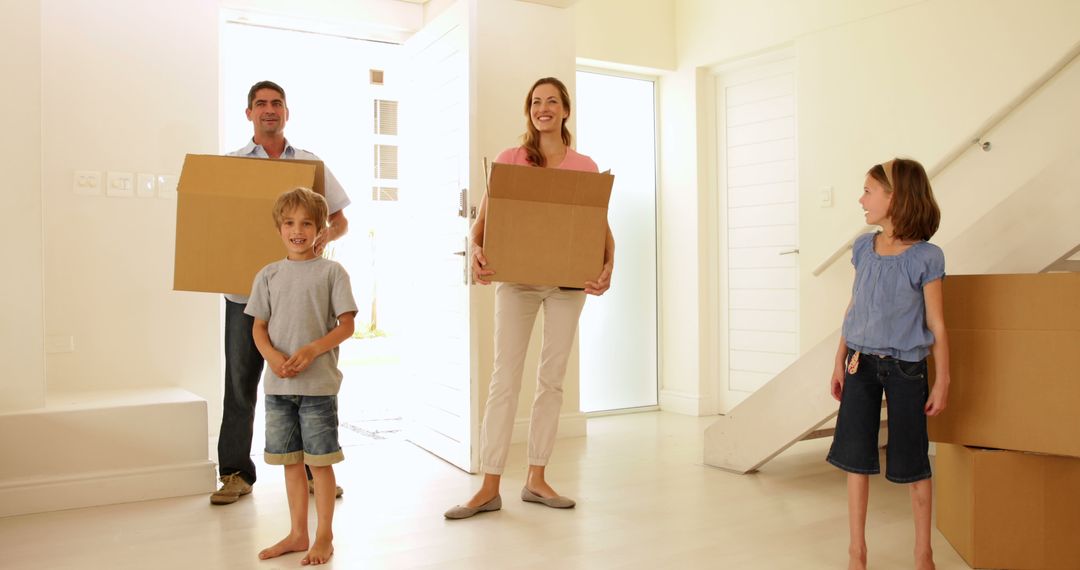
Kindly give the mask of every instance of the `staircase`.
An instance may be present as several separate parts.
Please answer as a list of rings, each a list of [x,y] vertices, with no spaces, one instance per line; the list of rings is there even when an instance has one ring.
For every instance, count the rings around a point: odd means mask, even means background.
[[[1080,90],[1080,59],[1074,56],[1070,63],[980,140],[990,140],[989,151],[975,145],[932,180],[943,211],[943,227],[936,237],[943,246],[949,274],[1036,273],[1046,271],[1077,271],[1080,264],[1080,167],[1080,143],[1074,137],[1080,129],[1080,116],[1074,103]],[[751,473],[792,445],[805,439],[831,435],[831,422],[838,412],[838,403],[829,395],[828,382],[841,331],[835,330],[753,394],[705,430],[704,463],[739,473]],[[819,274],[831,261],[849,256],[835,255],[814,273]]]

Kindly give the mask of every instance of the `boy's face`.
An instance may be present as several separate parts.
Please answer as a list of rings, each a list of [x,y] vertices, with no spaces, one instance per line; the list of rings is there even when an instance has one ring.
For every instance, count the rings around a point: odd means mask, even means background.
[[[315,258],[314,248],[315,240],[319,233],[315,220],[303,207],[298,207],[284,212],[279,230],[284,244],[287,250],[289,260],[306,260]]]

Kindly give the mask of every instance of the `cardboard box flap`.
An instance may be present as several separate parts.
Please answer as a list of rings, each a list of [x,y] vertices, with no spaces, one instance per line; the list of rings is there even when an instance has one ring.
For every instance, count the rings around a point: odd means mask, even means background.
[[[208,155],[187,155],[178,185],[177,216],[173,284],[174,290],[228,293],[248,295],[255,275],[266,264],[284,257],[286,253],[272,222],[272,207],[278,195],[297,186],[309,187],[322,194],[323,188],[318,176],[324,169],[319,161],[276,160]]]
[[[609,201],[614,178],[611,174],[557,169],[540,169],[536,167],[493,163],[489,188],[489,199],[504,199],[606,208]]]

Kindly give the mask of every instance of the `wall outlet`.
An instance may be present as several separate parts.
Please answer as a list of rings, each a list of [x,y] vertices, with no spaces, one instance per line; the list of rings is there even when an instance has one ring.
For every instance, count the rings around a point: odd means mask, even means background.
[[[157,179],[158,196],[161,198],[175,199],[177,195],[177,175],[159,175],[155,178]]]
[[[73,182],[73,190],[76,195],[99,195],[102,193],[101,182],[101,173],[96,171],[75,171]]]
[[[155,196],[155,177],[153,174],[145,173],[138,173],[136,179],[135,189],[137,197],[144,198],[151,198]]]
[[[74,337],[70,335],[47,335],[45,338],[45,351],[47,354],[66,353],[74,352]]]
[[[108,196],[121,197],[130,197],[134,195],[135,187],[135,181],[134,174],[129,172],[108,172],[107,176],[106,193]]]

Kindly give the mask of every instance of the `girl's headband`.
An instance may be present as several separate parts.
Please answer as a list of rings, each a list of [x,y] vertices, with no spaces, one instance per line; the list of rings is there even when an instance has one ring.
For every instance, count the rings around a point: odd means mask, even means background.
[[[892,168],[895,160],[889,160],[889,161],[882,163],[881,166],[883,169],[890,188],[890,190],[895,188],[893,182]]]

